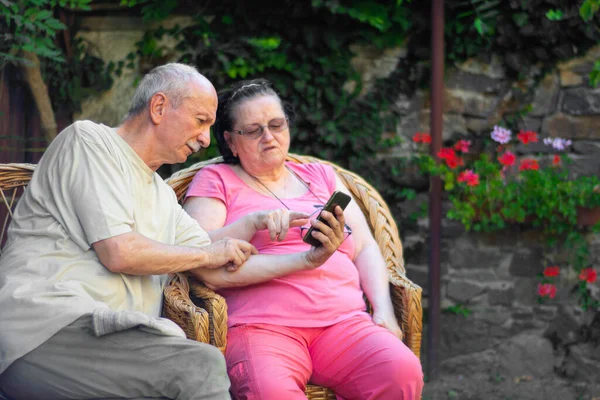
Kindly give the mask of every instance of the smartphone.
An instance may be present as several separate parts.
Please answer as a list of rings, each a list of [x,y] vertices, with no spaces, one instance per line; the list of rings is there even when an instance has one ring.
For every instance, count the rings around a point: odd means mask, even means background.
[[[335,191],[331,196],[325,205],[322,210],[327,211],[332,213],[336,205],[338,205],[344,210],[351,200],[350,196],[344,193],[339,191]],[[318,248],[322,243],[311,235],[315,228],[312,225],[302,239],[304,242]],[[322,217],[320,212],[316,220],[318,220],[326,224],[328,224]]]

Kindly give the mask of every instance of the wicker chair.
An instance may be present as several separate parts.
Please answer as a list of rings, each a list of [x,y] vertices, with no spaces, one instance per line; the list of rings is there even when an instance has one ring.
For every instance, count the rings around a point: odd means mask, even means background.
[[[404,342],[419,357],[422,332],[421,288],[406,278],[402,254],[402,248],[396,225],[385,203],[377,192],[359,176],[328,162],[305,156],[289,155],[289,161],[304,163],[317,161],[332,165],[366,216],[372,231],[386,261],[389,274],[390,288],[396,316],[404,332]],[[188,280],[184,274],[171,274],[164,292],[164,300],[163,315],[177,323],[185,332],[188,338],[217,346],[223,352],[226,346],[227,326],[227,308],[224,298],[192,279]],[[28,164],[0,164],[0,197],[5,207],[0,207],[4,217],[1,222],[0,243],[2,243],[14,207],[26,185],[30,180],[36,165]],[[195,173],[204,166],[222,161],[220,157],[208,161],[202,162],[176,173],[167,181],[175,191],[179,200],[182,199]],[[306,396],[312,400],[336,399],[334,393],[329,389],[309,384],[306,389]]]

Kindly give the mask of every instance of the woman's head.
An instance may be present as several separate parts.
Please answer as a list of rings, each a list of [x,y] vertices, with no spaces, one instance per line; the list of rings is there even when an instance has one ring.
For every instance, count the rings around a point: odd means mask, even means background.
[[[264,156],[271,157],[283,152],[285,157],[289,148],[288,117],[284,110],[282,102],[278,95],[273,89],[270,82],[264,79],[257,79],[238,82],[229,89],[219,94],[219,105],[213,130],[221,153],[226,163],[233,164],[244,163],[256,163]]]

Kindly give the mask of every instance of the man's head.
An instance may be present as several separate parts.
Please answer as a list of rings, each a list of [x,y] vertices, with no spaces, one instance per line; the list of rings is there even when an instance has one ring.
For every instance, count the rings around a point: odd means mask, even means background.
[[[131,107],[125,119],[125,125],[130,121],[139,120],[146,121],[151,129],[151,136],[143,138],[151,143],[149,151],[145,158],[152,169],[165,163],[173,163],[184,162],[189,155],[210,144],[210,128],[214,122],[217,106],[217,97],[216,90],[210,82],[193,67],[182,64],[172,63],[154,68],[143,78],[135,92]]]

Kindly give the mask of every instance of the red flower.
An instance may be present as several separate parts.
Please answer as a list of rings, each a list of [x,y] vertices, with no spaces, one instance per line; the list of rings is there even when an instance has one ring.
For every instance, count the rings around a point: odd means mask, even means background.
[[[560,272],[560,268],[557,266],[549,266],[544,269],[543,275],[546,277],[554,277],[559,276]]]
[[[597,277],[597,272],[592,268],[587,268],[583,270],[582,270],[580,274],[579,275],[579,279],[583,281],[585,280],[588,283],[593,283],[596,281]]]
[[[556,295],[556,285],[547,283],[543,284],[538,284],[537,293],[539,296],[544,297],[554,298]]]
[[[455,157],[445,159],[446,164],[450,169],[454,169],[460,166],[464,165],[464,163],[462,159],[456,156],[453,156]]]
[[[469,186],[475,186],[479,185],[479,175],[475,173],[471,170],[465,170],[467,171],[462,171],[457,178],[458,182],[465,182]]]
[[[537,133],[532,131],[521,131],[517,136],[518,139],[524,144],[533,143],[538,141]]]
[[[413,142],[418,143],[431,143],[431,138],[430,134],[426,133],[415,133],[415,135],[413,137]]]
[[[454,146],[454,149],[463,153],[468,153],[470,145],[471,145],[471,141],[467,140],[460,140],[456,142]]]
[[[519,169],[520,171],[529,170],[539,170],[539,165],[537,160],[533,159],[522,159],[520,163]]]
[[[558,166],[556,165],[560,165],[561,161],[561,157],[557,154],[555,155],[554,156],[553,161],[553,165]]]
[[[498,159],[498,160],[502,165],[507,166],[511,166],[515,163],[516,159],[516,157],[512,152],[508,151],[507,151],[501,155]]]

